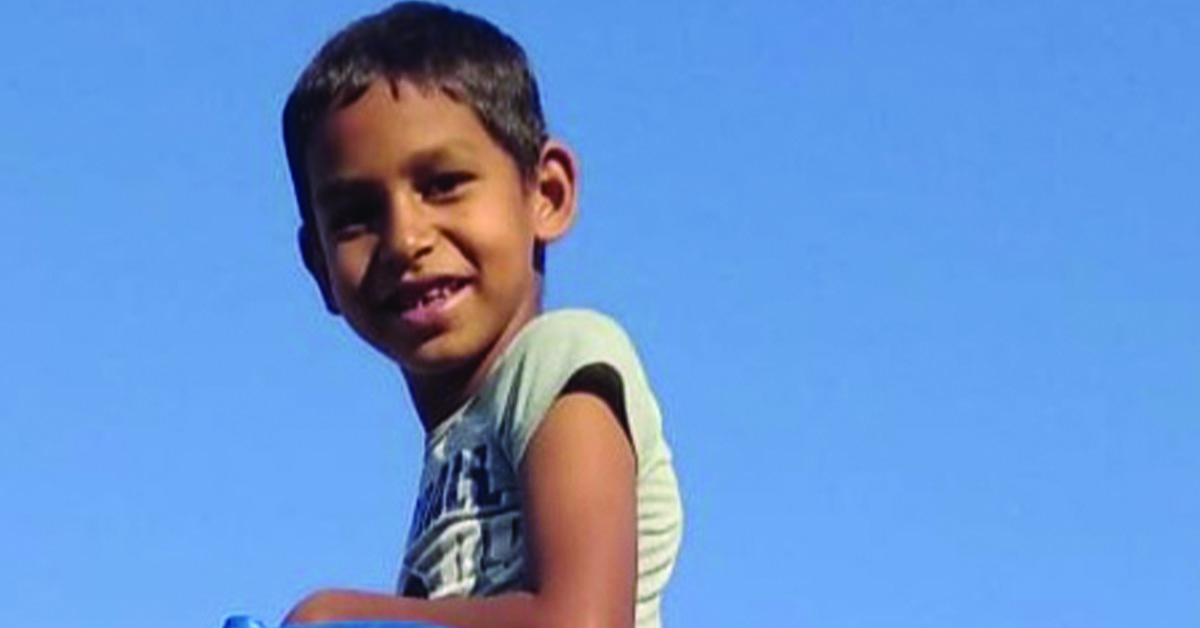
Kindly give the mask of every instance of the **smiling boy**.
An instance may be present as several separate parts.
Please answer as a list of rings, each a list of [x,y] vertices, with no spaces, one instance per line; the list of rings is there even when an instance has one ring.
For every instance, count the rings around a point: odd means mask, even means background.
[[[660,599],[678,551],[682,520],[678,490],[658,408],[632,346],[615,321],[588,311],[540,312],[546,245],[567,233],[576,213],[577,167],[567,147],[547,137],[535,82],[518,44],[480,18],[435,5],[403,2],[349,26],[326,44],[302,75],[284,110],[284,136],[301,215],[300,244],[303,257],[330,311],[341,315],[359,335],[400,367],[427,437],[420,493],[395,595],[339,590],[319,591],[297,604],[284,623],[295,624],[354,620],[416,620],[463,627],[658,626]]]

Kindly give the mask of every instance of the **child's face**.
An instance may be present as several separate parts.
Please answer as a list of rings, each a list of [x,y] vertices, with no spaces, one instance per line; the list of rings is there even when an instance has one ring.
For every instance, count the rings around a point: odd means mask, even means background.
[[[567,225],[556,231],[545,224],[547,202],[537,182],[524,182],[513,159],[489,135],[472,110],[436,90],[419,89],[406,82],[376,81],[359,100],[330,114],[316,130],[306,161],[320,250],[316,272],[332,302],[362,337],[410,372],[422,374],[444,373],[485,357],[519,329],[538,309],[539,278],[532,265],[535,243],[559,236]]]

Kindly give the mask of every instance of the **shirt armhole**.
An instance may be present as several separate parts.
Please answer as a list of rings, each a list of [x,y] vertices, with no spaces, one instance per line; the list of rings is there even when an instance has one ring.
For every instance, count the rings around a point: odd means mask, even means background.
[[[587,393],[595,395],[605,402],[618,420],[618,424],[630,445],[636,449],[629,424],[625,398],[624,385],[621,375],[612,365],[604,362],[594,362],[582,366],[573,373],[556,397],[572,393]]]

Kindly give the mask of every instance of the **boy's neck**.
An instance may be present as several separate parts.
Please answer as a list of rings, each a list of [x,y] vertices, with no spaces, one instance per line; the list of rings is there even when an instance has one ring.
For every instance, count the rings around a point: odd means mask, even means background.
[[[485,372],[481,359],[452,371],[435,375],[423,375],[407,371],[403,372],[415,409],[426,433],[430,433],[460,407],[478,388],[483,383],[478,373]]]
[[[535,297],[522,306],[496,341],[479,357],[457,368],[444,372],[425,375],[404,370],[403,374],[417,414],[428,435],[480,390],[496,361],[502,356],[513,340],[526,325],[541,312],[540,285]]]

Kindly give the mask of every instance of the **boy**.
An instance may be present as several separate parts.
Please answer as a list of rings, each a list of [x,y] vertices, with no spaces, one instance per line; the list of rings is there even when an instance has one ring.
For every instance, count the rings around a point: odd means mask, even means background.
[[[442,6],[403,2],[349,26],[326,44],[302,75],[284,107],[284,136],[302,221],[299,237],[303,258],[331,312],[342,315],[361,337],[399,365],[427,435],[425,467],[396,595],[336,590],[319,592],[298,603],[284,622],[290,624],[362,620],[408,620],[471,628],[659,626],[659,599],[674,563],[681,532],[680,500],[657,407],[631,344],[615,323],[599,314],[579,310],[539,314],[545,245],[567,233],[576,207],[576,162],[565,146],[547,137],[536,86],[520,47],[490,23]]]

